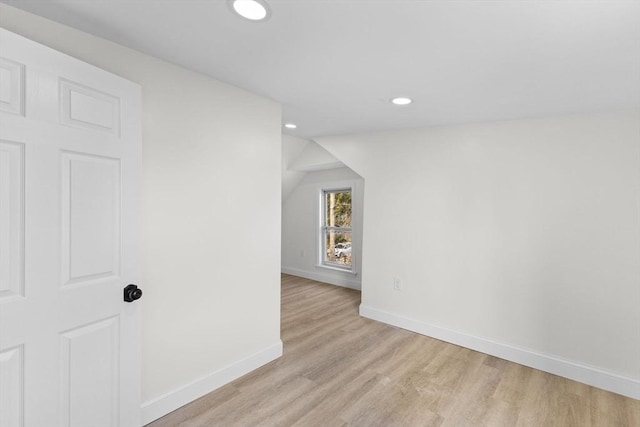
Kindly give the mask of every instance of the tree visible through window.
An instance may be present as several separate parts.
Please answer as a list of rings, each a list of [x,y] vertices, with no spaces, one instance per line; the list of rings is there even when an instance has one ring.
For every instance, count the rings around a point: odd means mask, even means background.
[[[322,195],[323,203],[322,228],[321,232],[323,264],[351,269],[352,265],[352,196],[351,189],[342,189],[340,190],[323,190]]]

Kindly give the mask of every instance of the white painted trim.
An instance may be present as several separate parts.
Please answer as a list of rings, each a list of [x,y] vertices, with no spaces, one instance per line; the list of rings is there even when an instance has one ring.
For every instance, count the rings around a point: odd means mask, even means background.
[[[283,342],[279,341],[258,352],[185,385],[177,389],[142,404],[141,410],[143,426],[187,404],[248,373],[282,356],[283,352]]]
[[[605,371],[599,368],[578,363],[550,355],[539,353],[532,350],[490,340],[449,329],[444,327],[412,319],[366,306],[361,304],[359,311],[361,316],[405,329],[414,332],[507,360],[553,374],[636,399],[640,399],[640,380]]]
[[[313,280],[334,285],[357,290],[361,290],[361,286],[359,281],[353,279],[324,274],[321,272],[312,272],[295,268],[282,266],[280,271],[285,274],[288,274]],[[352,275],[352,272],[340,272],[342,273]]]
[[[346,274],[353,276],[357,276],[358,275],[357,271],[353,271],[352,269],[348,268],[343,268],[338,266],[334,266],[330,264],[319,264],[315,267]]]

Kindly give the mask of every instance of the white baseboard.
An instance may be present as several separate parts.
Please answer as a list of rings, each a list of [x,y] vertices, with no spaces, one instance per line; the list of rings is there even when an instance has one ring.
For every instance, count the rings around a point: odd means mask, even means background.
[[[361,290],[360,281],[348,278],[339,277],[329,274],[324,274],[320,272],[313,272],[284,266],[280,268],[282,273],[292,275],[330,284],[357,290]]]
[[[636,399],[640,399],[640,380],[626,377],[594,367],[573,362],[554,356],[539,353],[528,349],[506,344],[467,334],[380,310],[360,304],[360,315],[364,317],[392,325],[414,332],[497,357],[599,388]]]
[[[250,372],[282,356],[283,352],[283,343],[280,341],[256,353],[237,362],[218,370],[159,397],[143,403],[141,409],[143,426],[181,407]]]

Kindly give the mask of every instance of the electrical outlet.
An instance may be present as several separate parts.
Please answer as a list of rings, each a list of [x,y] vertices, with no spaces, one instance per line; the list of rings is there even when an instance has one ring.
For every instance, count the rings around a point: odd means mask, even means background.
[[[403,290],[402,289],[402,282],[400,278],[399,277],[395,277],[394,279],[393,286],[394,290],[399,291]]]

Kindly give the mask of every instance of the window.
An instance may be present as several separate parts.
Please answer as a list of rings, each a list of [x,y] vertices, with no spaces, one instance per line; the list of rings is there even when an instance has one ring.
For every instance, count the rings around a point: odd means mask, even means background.
[[[325,266],[335,267],[347,270],[352,270],[353,266],[352,251],[352,191],[350,187],[346,189],[326,190],[321,190],[321,205],[322,213],[321,217],[320,238],[321,264]]]

